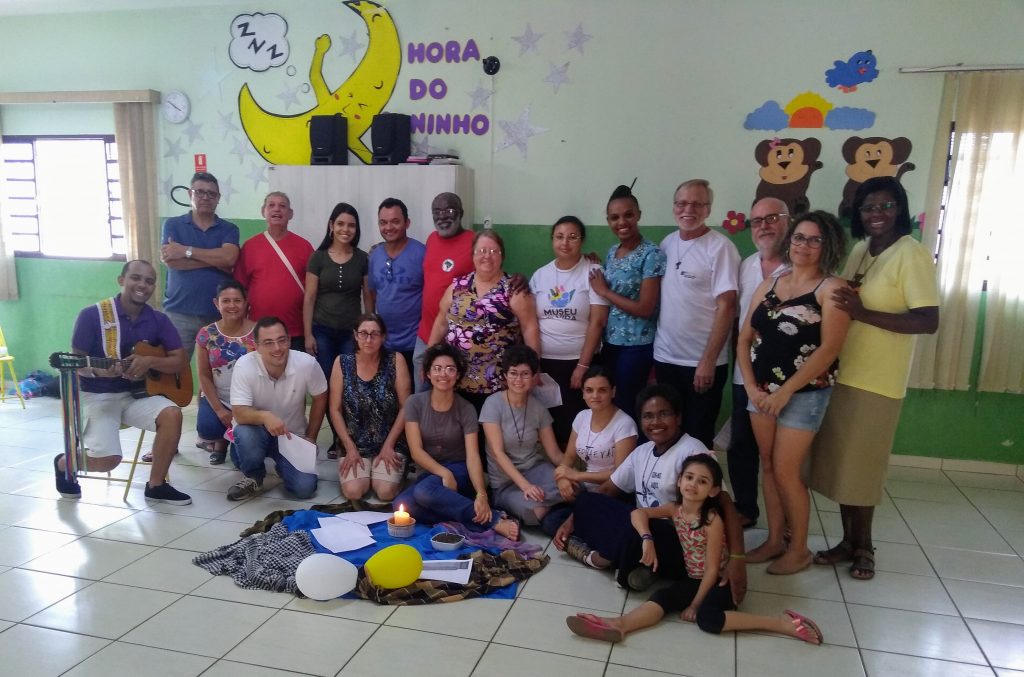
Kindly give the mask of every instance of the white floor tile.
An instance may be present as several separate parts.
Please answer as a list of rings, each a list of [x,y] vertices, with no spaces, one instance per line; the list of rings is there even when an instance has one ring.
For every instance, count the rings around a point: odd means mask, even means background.
[[[157,512],[140,511],[108,526],[90,533],[90,537],[157,546],[161,546],[189,532],[205,523],[205,519],[180,515],[170,515]]]
[[[849,604],[848,607],[860,648],[968,663],[985,664],[985,660],[962,618]]]
[[[825,645],[816,646],[791,638],[740,633],[737,637],[736,677],[790,677],[794,675],[828,675],[832,677],[864,677],[864,671],[859,652],[856,648],[830,645],[827,633]]]
[[[937,575],[922,548],[916,544],[894,543],[875,540],[876,571],[883,571],[920,576],[929,576],[933,577]]]
[[[3,658],[2,669],[4,674],[13,676],[56,677],[103,648],[110,640],[25,625],[18,625],[0,633],[0,654]]]
[[[113,642],[65,674],[65,677],[133,677],[143,672],[149,677],[189,677],[201,675],[215,661],[211,658],[119,642]]]
[[[980,488],[1024,492],[1024,480],[1014,475],[1002,475],[946,470],[945,474],[959,487],[966,488]]]
[[[374,625],[342,619],[290,611],[280,611],[226,655],[226,659],[319,675],[335,675],[377,629]],[[378,653],[378,657],[391,656],[386,653]]]
[[[968,624],[989,661],[993,667],[1024,670],[1024,626],[969,619]]]
[[[846,603],[867,605],[956,616],[957,611],[938,578],[926,577],[878,571],[871,581],[856,580],[847,575],[841,575],[839,579]]]
[[[293,599],[294,595],[266,590],[252,590],[240,587],[235,583],[231,577],[224,575],[210,576],[203,584],[191,591],[191,595],[257,605],[280,609]]]
[[[185,597],[122,637],[123,641],[213,657],[220,658],[274,614],[274,610],[264,607],[196,597]]]
[[[187,594],[212,578],[211,573],[191,563],[195,553],[189,551],[168,549],[156,550],[108,576],[102,580],[107,582],[174,593]]]
[[[925,547],[925,551],[941,578],[947,578],[1005,585],[1024,587],[1024,563],[1020,556],[935,547]]]
[[[953,600],[963,617],[1024,625],[1024,588],[966,581],[948,580],[944,582]]]
[[[415,675],[419,677],[468,677],[473,671],[487,646],[486,642],[391,627],[382,627],[357,651],[338,676],[355,677],[381,675],[383,671],[390,675]],[[516,672],[520,673],[522,666],[516,665]]]
[[[27,619],[25,623],[61,630],[111,639],[116,639],[179,599],[180,595],[99,582],[75,593]]]
[[[63,546],[78,538],[74,535],[14,527],[0,530],[0,565],[13,566],[18,566],[33,559]]]
[[[958,487],[952,484],[939,484],[890,479],[886,485],[886,490],[892,498],[912,499],[945,504],[967,504],[967,499]]]
[[[217,518],[237,507],[237,503],[230,502],[226,498],[226,491],[213,491],[190,488],[186,491],[192,499],[192,503],[184,506],[153,502],[145,505],[146,510],[161,513],[186,515],[191,517],[206,518]],[[233,474],[235,479],[229,484],[234,484],[239,476]]]
[[[0,619],[18,622],[87,586],[91,583],[82,579],[20,569],[10,569],[0,575]]]
[[[318,601],[305,598],[294,597],[284,608],[288,610],[298,611],[379,624],[384,623],[400,607],[377,604],[368,600],[356,599],[336,599],[324,601]],[[429,605],[425,607],[412,607],[415,608],[433,608],[441,605]]]
[[[388,619],[385,625],[428,632],[443,632],[448,635],[470,639],[489,641],[493,636],[504,619],[512,605],[512,600],[473,599],[454,603],[398,607]]]
[[[484,653],[473,673],[474,677],[490,677],[496,675],[508,674],[510,666],[515,666],[516,674],[527,675],[557,675],[561,677],[600,677],[604,668],[604,662],[594,661],[514,647],[495,644],[491,644]],[[612,670],[613,666],[609,666],[609,671],[602,673],[607,677],[613,674]]]
[[[154,551],[150,546],[84,537],[23,564],[22,568],[96,580],[101,579]]]
[[[646,669],[680,673],[694,677],[712,677],[735,674],[736,633],[726,633],[716,635],[703,632],[693,623],[678,624],[662,622],[652,627],[632,633],[623,642],[613,645],[610,663]],[[595,640],[580,640],[591,642]]]
[[[239,534],[245,527],[239,523],[219,520],[208,520],[188,533],[167,543],[166,547],[200,552],[208,552],[225,545],[229,545],[239,540]]]
[[[827,644],[857,648],[856,640],[846,607],[844,603],[807,598],[793,597],[755,592],[749,592],[738,610],[744,612],[769,616],[779,616],[787,609],[795,610],[813,620],[820,628]]]
[[[843,601],[835,567],[814,565],[803,571],[796,574],[784,576],[767,574],[767,564],[747,565],[748,590],[798,597],[808,597],[836,601]],[[844,570],[838,575],[846,575]]]
[[[889,677],[895,675],[902,677],[992,677],[993,673],[992,669],[986,666],[949,662],[926,658],[864,650],[861,655],[869,677]]]
[[[65,500],[51,501],[48,510],[37,510],[14,524],[18,526],[84,535],[120,520],[133,514],[132,510]]]
[[[517,599],[492,641],[496,643],[596,660],[606,660],[610,651],[610,645],[604,643],[578,637],[571,633],[565,623],[566,617],[574,615],[582,609],[578,607],[542,602],[526,599]]]
[[[626,591],[616,586],[610,571],[600,571],[576,565],[562,565],[549,563],[545,568],[530,578],[518,596],[525,598],[577,606],[583,608],[618,614],[622,612]]]
[[[215,663],[210,669],[203,673],[203,677],[295,677],[296,673],[292,671],[287,671],[264,667],[232,661],[220,660]]]

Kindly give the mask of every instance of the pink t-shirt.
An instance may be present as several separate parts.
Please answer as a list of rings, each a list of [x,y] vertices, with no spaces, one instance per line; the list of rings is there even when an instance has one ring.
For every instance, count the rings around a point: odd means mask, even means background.
[[[439,305],[445,291],[455,278],[463,276],[473,271],[472,244],[476,233],[466,230],[450,238],[443,238],[435,232],[428,235],[423,263],[423,303],[420,323],[417,334],[419,338],[425,342],[429,340],[430,333],[439,310]]]
[[[304,289],[295,280],[271,245],[263,232],[245,241],[234,269],[234,276],[248,289],[249,315],[254,321],[269,315],[279,317],[284,323],[291,337],[304,335],[302,317]],[[304,281],[306,266],[313,249],[309,242],[295,233],[288,232],[277,244],[288,259],[300,280]]]

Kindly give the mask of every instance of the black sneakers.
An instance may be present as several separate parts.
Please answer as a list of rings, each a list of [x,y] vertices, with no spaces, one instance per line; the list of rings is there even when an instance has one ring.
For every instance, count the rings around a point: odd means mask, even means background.
[[[169,483],[165,482],[155,487],[151,487],[147,484],[144,494],[147,500],[166,503],[174,505],[188,505],[193,502],[190,496],[173,488]]]
[[[81,496],[81,488],[79,483],[67,479],[65,471],[60,470],[58,464],[59,461],[65,454],[58,454],[54,459],[54,468],[55,472],[56,488],[61,497],[72,499],[79,499]]]

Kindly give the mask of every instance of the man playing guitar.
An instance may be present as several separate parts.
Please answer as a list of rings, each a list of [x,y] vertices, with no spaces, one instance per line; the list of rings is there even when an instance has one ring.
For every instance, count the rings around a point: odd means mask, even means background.
[[[156,478],[164,478],[177,448],[182,428],[182,414],[178,406],[163,396],[134,398],[135,383],[151,371],[173,374],[188,368],[180,337],[167,316],[146,305],[155,290],[156,271],[148,261],[137,260],[126,263],[118,279],[121,290],[117,296],[87,307],[80,312],[74,326],[72,346],[74,354],[119,360],[110,368],[87,366],[80,369],[84,426],[83,442],[88,454],[89,472],[104,472],[114,469],[121,461],[122,454],[119,431],[122,424],[155,432],[151,478],[145,489],[145,499],[179,505],[191,504],[191,498],[165,482],[154,485]],[[79,498],[82,492],[76,479],[67,472],[64,453],[54,459],[57,491],[65,498]],[[167,351],[163,357],[132,355],[132,347],[141,340]]]

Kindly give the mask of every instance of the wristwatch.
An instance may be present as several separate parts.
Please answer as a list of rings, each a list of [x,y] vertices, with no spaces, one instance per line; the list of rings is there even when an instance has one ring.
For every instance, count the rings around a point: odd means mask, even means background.
[[[186,258],[191,259],[193,255],[193,251],[191,247],[187,247],[185,251],[185,256]]]

